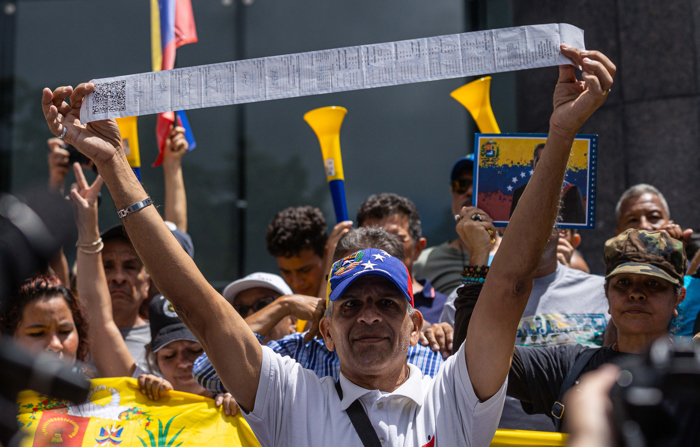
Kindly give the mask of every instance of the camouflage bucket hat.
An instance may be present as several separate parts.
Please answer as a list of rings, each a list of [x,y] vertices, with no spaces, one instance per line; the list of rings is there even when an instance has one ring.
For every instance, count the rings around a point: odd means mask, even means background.
[[[623,273],[639,274],[657,277],[675,284],[681,283],[687,268],[687,261],[682,242],[672,238],[665,232],[630,229],[607,241],[604,250],[604,261],[606,265],[606,278]]]

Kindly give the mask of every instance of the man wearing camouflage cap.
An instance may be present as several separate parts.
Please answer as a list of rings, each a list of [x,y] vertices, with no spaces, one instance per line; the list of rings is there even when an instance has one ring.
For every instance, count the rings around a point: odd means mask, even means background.
[[[616,340],[613,344],[600,348],[593,348],[581,345],[565,345],[537,348],[516,346],[510,371],[507,395],[520,400],[525,411],[531,414],[541,413],[552,417],[558,428],[564,412],[563,396],[581,375],[604,364],[615,362],[622,356],[645,353],[656,338],[669,337],[668,330],[670,321],[677,313],[677,307],[685,297],[683,278],[687,263],[682,241],[671,238],[666,231],[649,231],[630,229],[606,242],[604,252],[604,260],[606,264],[605,289],[609,304],[609,311],[618,329]],[[585,325],[587,321],[581,321],[577,324]],[[558,328],[564,332],[570,328]]]

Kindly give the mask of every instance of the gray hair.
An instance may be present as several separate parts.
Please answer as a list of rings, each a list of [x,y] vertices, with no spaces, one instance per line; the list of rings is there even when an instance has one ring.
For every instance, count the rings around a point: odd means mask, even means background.
[[[620,220],[622,203],[631,198],[636,198],[646,193],[650,193],[656,195],[659,199],[664,210],[670,219],[670,211],[666,200],[662,193],[658,189],[651,185],[643,183],[640,183],[629,188],[622,194],[615,208],[616,221]]]
[[[403,245],[397,237],[386,230],[382,228],[374,227],[361,227],[359,228],[352,228],[346,233],[341,238],[337,243],[333,258],[334,262],[341,258],[359,250],[371,248],[380,249],[403,262],[404,260],[404,250]]]
[[[325,310],[324,315],[324,317],[330,319],[328,320],[332,320],[334,301],[329,301],[328,305]],[[412,317],[415,312],[415,310],[413,306],[412,306],[410,302],[408,302],[407,307],[407,311],[408,315]]]

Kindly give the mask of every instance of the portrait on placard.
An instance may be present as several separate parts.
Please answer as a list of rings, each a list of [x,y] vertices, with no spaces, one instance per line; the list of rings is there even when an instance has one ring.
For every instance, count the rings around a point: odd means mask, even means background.
[[[480,134],[476,133],[475,140],[474,186],[473,204],[488,213],[496,226],[506,226],[535,169],[545,147],[546,134]],[[597,135],[578,135],[574,142],[568,164],[562,189],[562,197],[557,225],[562,228],[592,229],[595,225],[595,205],[597,150]]]

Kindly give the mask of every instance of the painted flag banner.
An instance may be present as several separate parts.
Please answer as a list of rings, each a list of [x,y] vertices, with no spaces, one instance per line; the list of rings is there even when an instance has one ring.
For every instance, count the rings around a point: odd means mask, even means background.
[[[21,392],[18,398],[18,424],[25,434],[21,447],[179,447],[202,446],[259,447],[260,445],[246,422],[240,415],[228,416],[214,406],[213,400],[188,393],[174,392],[156,402],[148,400],[138,389],[137,380],[129,378],[94,379],[87,403],[76,405],[30,391]],[[560,433],[537,432],[499,429],[491,443],[491,447],[520,446],[565,446],[567,436]]]
[[[81,122],[86,123],[97,120],[253,102],[429,81],[573,63],[559,51],[561,42],[585,50],[583,30],[568,24],[544,24],[456,34],[245,60],[93,80],[96,89],[84,99],[80,114]]]
[[[260,445],[247,423],[240,415],[228,416],[222,410],[215,407],[214,400],[192,394],[174,391],[157,401],[152,401],[139,391],[137,381],[131,378],[94,379],[87,403],[78,405],[58,400],[30,391],[21,392],[18,398],[18,425],[26,434],[22,442],[22,447],[46,447],[53,446],[80,447],[146,447],[213,446],[252,447]]]
[[[494,226],[506,226],[534,171],[534,167],[541,156],[541,152],[548,134],[486,134],[476,133],[475,138],[475,153],[473,191],[472,200],[474,205],[487,212],[494,222]],[[573,144],[562,188],[562,198],[557,226],[561,228],[592,229],[595,227],[595,207],[598,139],[597,135],[577,135]]]

